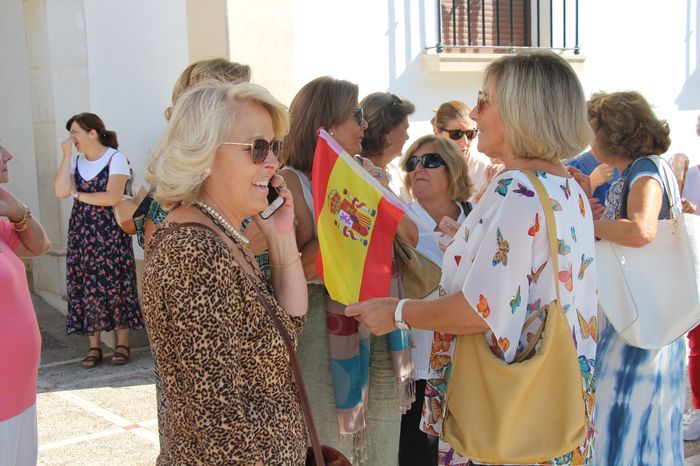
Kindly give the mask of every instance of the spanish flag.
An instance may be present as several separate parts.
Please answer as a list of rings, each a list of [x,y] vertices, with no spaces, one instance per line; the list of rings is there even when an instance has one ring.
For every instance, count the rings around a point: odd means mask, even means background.
[[[318,272],[333,300],[346,304],[372,298],[389,296],[392,261],[392,243],[398,224],[404,213],[396,201],[390,201],[386,190],[324,130],[320,130],[312,168],[312,188],[319,245],[319,253],[316,264]]]

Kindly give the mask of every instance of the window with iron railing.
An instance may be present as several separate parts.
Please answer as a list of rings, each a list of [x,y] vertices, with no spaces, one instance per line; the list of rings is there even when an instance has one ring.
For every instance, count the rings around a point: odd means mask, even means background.
[[[501,53],[523,48],[545,48],[579,53],[578,32],[578,0],[437,0],[438,44],[434,47],[437,52],[480,52]]]

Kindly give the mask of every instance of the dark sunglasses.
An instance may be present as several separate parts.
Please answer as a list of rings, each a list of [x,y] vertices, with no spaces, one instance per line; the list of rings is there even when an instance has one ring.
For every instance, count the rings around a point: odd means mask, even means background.
[[[227,145],[231,145],[248,147],[252,159],[255,164],[260,164],[264,162],[270,150],[271,150],[277,159],[279,157],[283,143],[281,140],[274,140],[270,142],[263,139],[257,139],[250,143],[241,143],[224,141],[220,144]]]
[[[445,163],[441,156],[437,153],[427,153],[420,156],[411,156],[406,162],[406,171],[410,172],[414,171],[419,163],[426,169],[433,169],[445,164]]]
[[[450,140],[459,140],[466,135],[468,140],[472,140],[478,135],[478,130],[474,129],[462,130],[449,130],[442,127],[442,131],[448,132]]]
[[[352,114],[353,118],[358,125],[358,126],[362,126],[362,125],[364,118],[364,110],[360,107],[356,107],[355,109],[354,107]]]

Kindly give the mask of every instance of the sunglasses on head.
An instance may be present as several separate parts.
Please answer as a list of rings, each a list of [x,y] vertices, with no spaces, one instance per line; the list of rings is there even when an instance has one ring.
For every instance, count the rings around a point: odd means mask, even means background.
[[[231,145],[247,147],[250,152],[253,163],[260,164],[264,162],[270,150],[271,150],[277,159],[280,154],[283,142],[280,140],[274,140],[269,142],[263,139],[255,139],[252,143],[222,142],[223,145]]]
[[[353,109],[352,115],[354,120],[358,125],[358,126],[362,126],[362,125],[364,118],[364,111],[361,107],[357,107]]]
[[[445,164],[445,163],[441,156],[437,153],[427,153],[420,156],[411,156],[406,162],[406,171],[410,172],[414,171],[419,163],[426,169],[433,169]]]
[[[459,140],[466,135],[468,140],[472,140],[476,137],[478,132],[476,129],[460,130],[449,130],[442,127],[442,131],[448,132],[450,140]]]

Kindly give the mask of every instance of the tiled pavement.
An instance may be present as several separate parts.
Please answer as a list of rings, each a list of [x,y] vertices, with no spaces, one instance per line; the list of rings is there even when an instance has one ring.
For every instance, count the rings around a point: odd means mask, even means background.
[[[132,358],[128,365],[118,367],[109,365],[110,350],[103,346],[106,358],[99,367],[89,370],[82,369],[78,363],[86,354],[87,338],[65,335],[65,317],[37,296],[33,295],[43,339],[37,403],[39,427],[39,465],[89,466],[130,466],[153,465],[159,452],[158,444],[153,364],[149,348],[145,346],[132,349]],[[685,443],[686,466],[700,466],[700,441]],[[143,335],[137,335],[136,341],[144,341]],[[690,404],[689,392],[685,403]]]
[[[159,452],[156,416],[156,403],[152,359],[148,346],[132,348],[131,362],[123,366],[111,366],[108,359],[112,351],[103,345],[105,360],[98,367],[88,370],[82,368],[78,362],[86,355],[87,337],[65,336],[65,319],[61,313],[52,308],[37,296],[33,296],[42,335],[42,358],[39,374],[37,403],[39,446],[39,465],[102,466],[153,465]],[[137,342],[144,338],[135,338]]]

